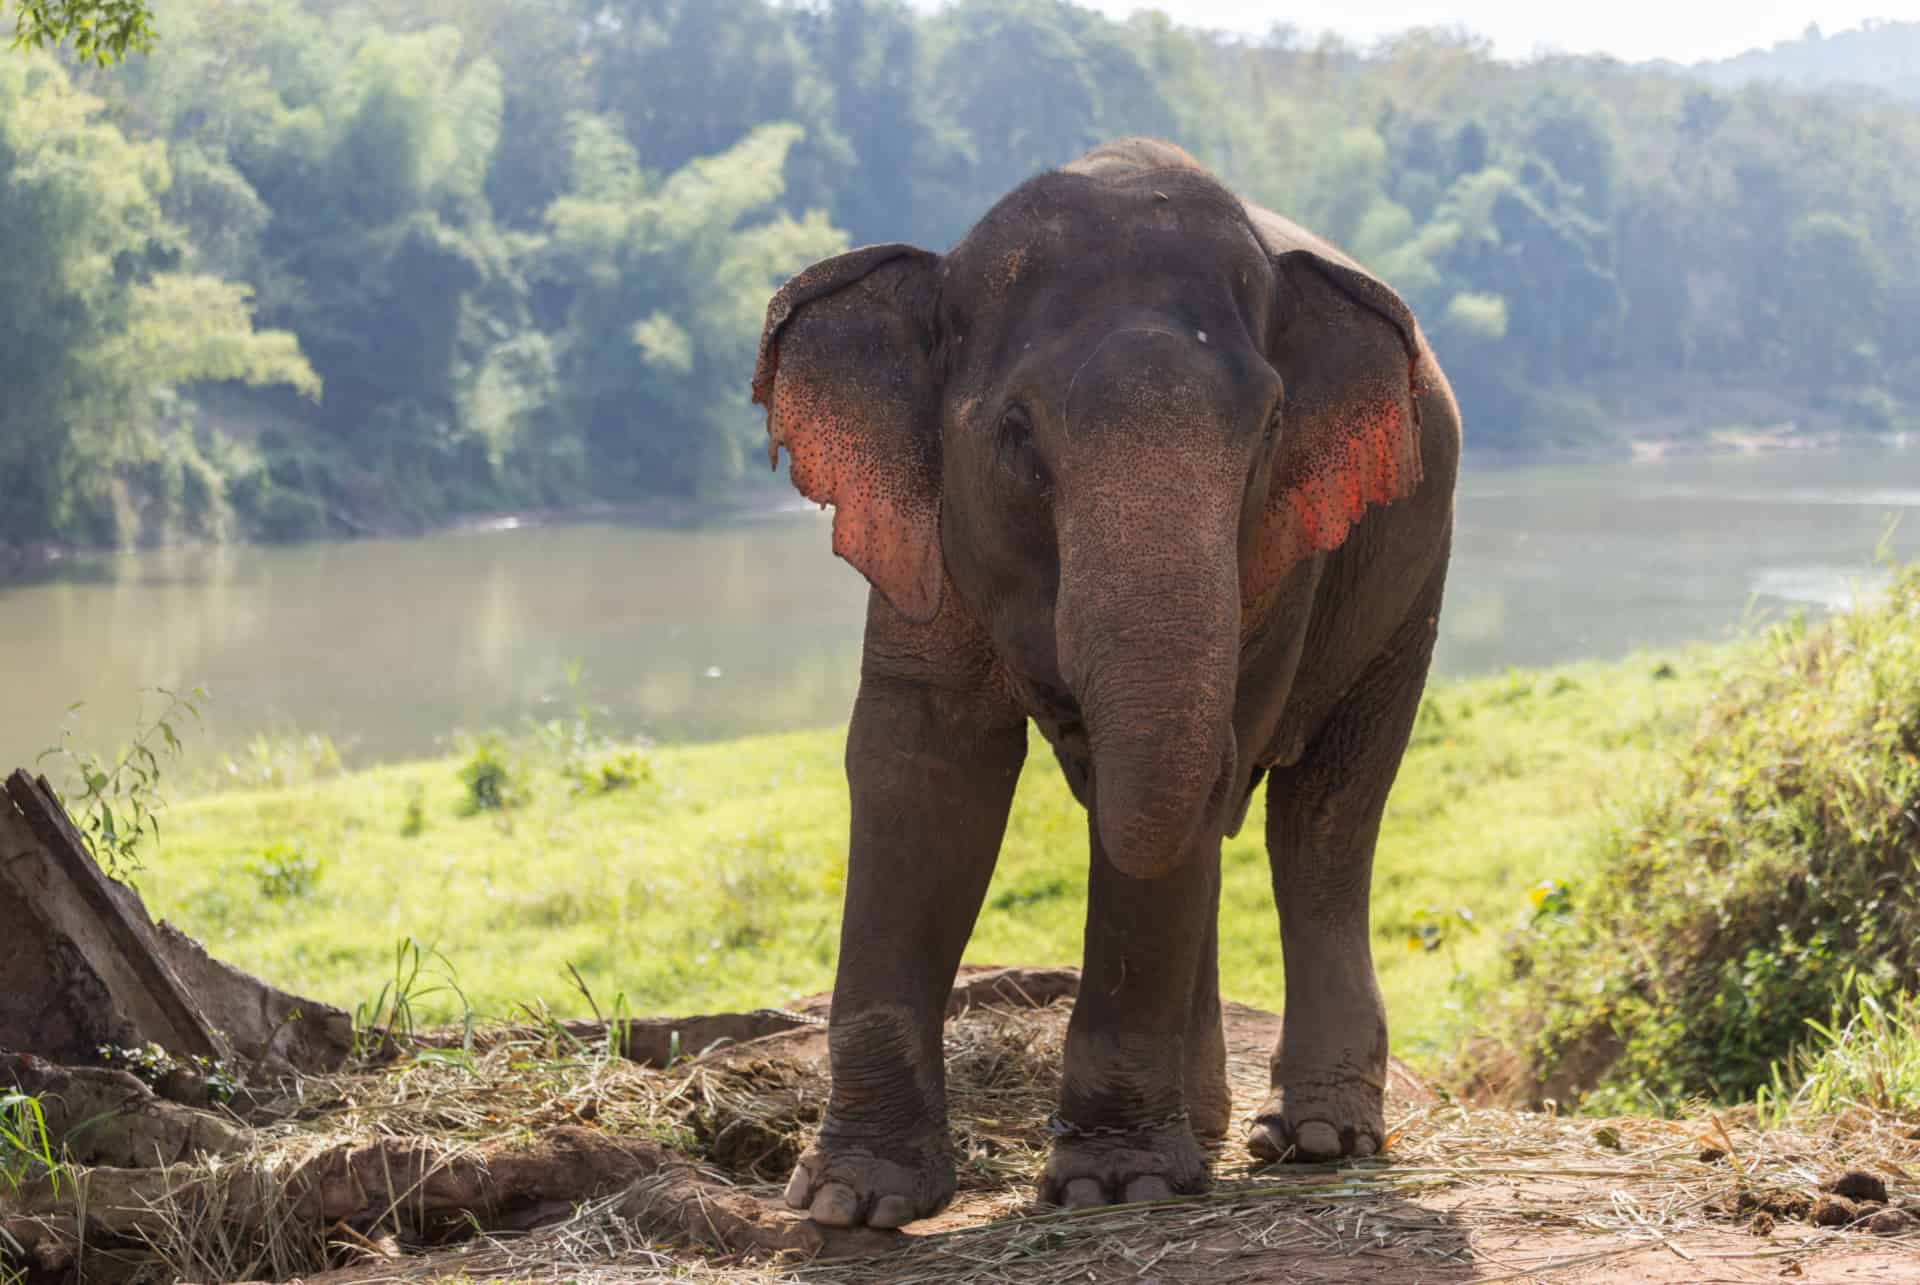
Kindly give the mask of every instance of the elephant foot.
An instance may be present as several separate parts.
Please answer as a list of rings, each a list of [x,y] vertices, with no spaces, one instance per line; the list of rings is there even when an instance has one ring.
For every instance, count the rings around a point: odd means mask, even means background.
[[[884,1229],[896,1228],[938,1212],[950,1201],[955,1189],[955,1165],[947,1139],[920,1147],[889,1148],[884,1155],[862,1146],[839,1143],[823,1137],[799,1158],[784,1195],[788,1207],[807,1212],[813,1221],[826,1226],[845,1227],[862,1225]]]
[[[1251,1155],[1264,1162],[1315,1162],[1346,1158],[1366,1158],[1382,1151],[1386,1136],[1382,1089],[1374,1084],[1350,1080],[1315,1086],[1309,1090],[1277,1089],[1256,1115],[1247,1143]]]
[[[1144,1202],[1203,1192],[1211,1185],[1204,1158],[1191,1130],[1182,1124],[1133,1133],[1111,1134],[1080,1131],[1057,1141],[1039,1184],[1041,1201],[1073,1208]]]

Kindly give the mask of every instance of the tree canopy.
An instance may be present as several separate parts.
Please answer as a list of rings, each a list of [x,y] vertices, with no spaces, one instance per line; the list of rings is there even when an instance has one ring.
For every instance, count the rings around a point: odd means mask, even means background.
[[[1279,31],[1263,42],[1203,36],[1148,13],[1121,24],[1062,0],[963,0],[927,13],[892,0],[252,0],[242,22],[223,0],[153,0],[153,5],[21,4],[23,43],[73,35],[70,50],[23,49],[0,60],[0,218],[11,252],[0,264],[0,542],[58,539],[102,543],[398,529],[489,506],[701,495],[736,484],[757,428],[745,391],[765,299],[798,267],[856,241],[907,240],[942,250],[1010,186],[1108,136],[1146,132],[1179,141],[1246,194],[1330,236],[1402,291],[1421,318],[1461,394],[1472,450],[1593,441],[1642,423],[1794,423],[1885,430],[1920,426],[1920,110],[1886,99],[1707,84],[1681,72],[1582,58],[1502,64],[1471,38],[1416,31],[1364,51]],[[149,54],[103,72],[91,64],[116,41],[109,19],[139,9],[124,48],[163,32]]]

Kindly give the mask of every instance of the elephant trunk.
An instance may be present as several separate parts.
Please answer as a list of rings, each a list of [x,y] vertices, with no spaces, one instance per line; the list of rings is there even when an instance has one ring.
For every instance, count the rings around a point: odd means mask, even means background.
[[[1232,720],[1237,671],[1240,604],[1234,514],[1163,506],[1151,514],[1103,511],[1094,531],[1064,523],[1057,620],[1063,675],[1081,705],[1091,748],[1091,804],[1101,848],[1119,870],[1135,878],[1156,878],[1177,868],[1221,825],[1237,766]]]

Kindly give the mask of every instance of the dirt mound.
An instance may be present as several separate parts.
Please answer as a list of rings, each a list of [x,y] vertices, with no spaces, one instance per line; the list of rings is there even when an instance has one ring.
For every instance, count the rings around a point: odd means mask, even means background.
[[[828,1092],[823,999],[753,1014],[492,1030],[465,1046],[420,1047],[384,1065],[302,1078],[195,1133],[179,1117],[212,1113],[158,1101],[137,1082],[87,1079],[91,1092],[123,1092],[122,1119],[162,1121],[194,1146],[129,1168],[131,1125],[99,1156],[87,1153],[84,1127],[67,1140],[76,1164],[0,1197],[0,1238],[33,1280],[296,1279],[333,1282],[447,1279],[977,1281],[1123,1280],[1270,1281],[1682,1280],[1754,1271],[1806,1281],[1911,1279],[1920,1256],[1920,1224],[1900,1211],[1920,1190],[1920,1129],[1874,1116],[1822,1119],[1816,1132],[1762,1131],[1748,1118],[1595,1121],[1448,1106],[1396,1063],[1389,1094],[1390,1148],[1383,1162],[1257,1169],[1235,1142],[1215,1154],[1216,1189],[1207,1196],[1071,1214],[1033,1204],[1075,976],[1071,971],[976,970],[961,978],[946,1041],[961,1190],[948,1211],[905,1232],[830,1231],[792,1215],[779,1198],[787,1167],[817,1124]],[[1277,1016],[1231,1004],[1226,1014],[1231,1079],[1242,1120],[1264,1096]],[[13,1071],[57,1099],[64,1071],[23,1058]],[[1832,1227],[1837,1200],[1854,1207]]]

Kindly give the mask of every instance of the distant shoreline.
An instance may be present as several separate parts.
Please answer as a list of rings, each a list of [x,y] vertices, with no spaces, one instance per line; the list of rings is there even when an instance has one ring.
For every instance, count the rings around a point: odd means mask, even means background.
[[[760,520],[786,513],[810,511],[813,507],[784,487],[747,485],[718,498],[661,497],[629,502],[589,502],[577,505],[517,507],[466,514],[427,524],[374,524],[337,516],[339,531],[307,540],[280,542],[238,540],[229,543],[235,547],[287,547],[300,544],[419,538],[439,534],[479,534],[487,532],[604,523],[666,529],[692,528],[713,523]],[[213,542],[193,541],[167,545],[126,547],[81,545],[56,541],[38,541],[20,545],[0,544],[0,587],[27,580],[69,559],[168,549],[220,547]]]
[[[1840,431],[1801,432],[1788,427],[1774,428],[1725,428],[1698,434],[1675,434],[1642,437],[1624,436],[1590,444],[1519,449],[1474,445],[1470,429],[1464,446],[1468,463],[1501,467],[1520,467],[1545,464],[1573,464],[1631,460],[1652,461],[1673,457],[1751,455],[1790,452],[1820,453],[1848,449],[1900,450],[1920,443],[1920,436],[1906,433],[1871,433]]]
[[[763,519],[813,508],[784,487],[748,484],[717,498],[659,497],[645,500],[511,508],[468,514],[429,524],[372,524],[338,515],[339,532],[296,543],[416,538],[445,533],[471,533],[604,523],[661,528],[687,528],[722,522]],[[1775,428],[1728,428],[1704,433],[1637,438],[1623,437],[1588,445],[1517,449],[1475,446],[1469,433],[1465,454],[1469,464],[1505,468],[1631,460],[1652,461],[1681,456],[1748,455],[1783,452],[1818,452],[1861,447],[1896,450],[1917,444],[1916,435],[1903,433],[1801,432],[1786,426]],[[145,550],[39,541],[18,545],[0,544],[0,587],[28,580],[69,559]],[[153,547],[158,548],[210,547],[206,541]],[[266,545],[261,541],[235,541],[236,545]]]

